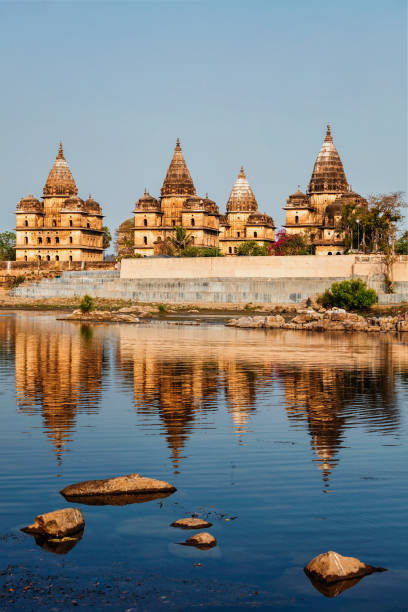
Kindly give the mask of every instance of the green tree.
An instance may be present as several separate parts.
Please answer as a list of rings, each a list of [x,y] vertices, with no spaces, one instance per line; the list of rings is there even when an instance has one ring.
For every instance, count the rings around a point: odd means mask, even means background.
[[[241,243],[237,250],[237,255],[242,256],[264,256],[268,255],[267,245],[265,244],[260,245],[255,240],[252,240]]]
[[[395,250],[396,254],[401,255],[408,255],[408,231],[406,231],[397,241],[395,245]]]
[[[112,238],[109,228],[107,226],[103,226],[102,228],[103,234],[103,249],[105,249],[109,248]]]
[[[192,244],[193,240],[193,236],[187,233],[187,229],[182,226],[175,226],[175,235],[167,238],[167,240],[170,245],[174,250],[177,256],[182,256],[184,250],[188,248]]]
[[[362,310],[368,308],[377,302],[377,296],[375,290],[368,288],[365,282],[360,279],[355,279],[351,280],[345,280],[341,282],[332,284],[330,288],[326,290],[323,294],[319,296],[317,301],[326,308],[338,307],[347,310]]]
[[[16,236],[14,232],[7,231],[0,233],[0,260],[5,261],[14,261],[16,257],[15,249],[16,245]]]
[[[82,313],[86,313],[90,312],[95,309],[94,308],[94,301],[92,297],[87,294],[85,295],[84,295],[81,301],[79,306]]]

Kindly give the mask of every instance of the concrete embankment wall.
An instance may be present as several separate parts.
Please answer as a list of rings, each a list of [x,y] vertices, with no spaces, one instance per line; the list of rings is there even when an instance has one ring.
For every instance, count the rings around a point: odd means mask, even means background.
[[[114,271],[95,271],[63,272],[59,278],[23,285],[13,290],[13,295],[40,299],[45,298],[82,296],[86,293],[92,296],[113,299],[137,300],[143,302],[184,303],[298,303],[310,296],[323,292],[333,282],[355,277],[362,278],[378,292],[379,303],[388,304],[408,301],[408,259],[399,261],[394,266],[395,293],[386,295],[381,261],[369,257],[364,261],[353,256],[303,257],[257,257],[176,259],[136,259],[122,261],[121,273]],[[327,259],[332,262],[333,267],[329,269]]]

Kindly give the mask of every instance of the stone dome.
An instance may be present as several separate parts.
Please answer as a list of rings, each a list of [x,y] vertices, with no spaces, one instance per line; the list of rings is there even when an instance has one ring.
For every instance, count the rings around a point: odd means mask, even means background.
[[[227,211],[230,212],[244,211],[248,212],[252,211],[256,212],[258,208],[257,202],[245,174],[243,166],[240,171],[240,172],[229,197],[227,204]]]
[[[145,188],[144,195],[136,202],[135,207],[136,210],[144,210],[146,211],[153,210],[155,211],[160,210],[160,203],[157,199],[150,195]]]
[[[83,200],[77,196],[73,195],[65,200],[62,207],[61,212],[85,212],[85,204]]]
[[[327,130],[325,140],[317,157],[309,184],[308,189],[308,194],[317,193],[345,193],[348,189],[348,185],[343,166],[340,157],[334,144],[331,133],[330,125],[327,125]]]
[[[247,224],[249,225],[253,224],[260,225],[266,225],[270,226],[275,227],[274,222],[272,217],[268,215],[262,213],[256,212],[257,213],[253,213],[248,217]]]
[[[17,210],[21,212],[43,212],[43,205],[34,195],[30,194],[18,202],[17,206]]]
[[[60,143],[58,153],[48,177],[43,190],[44,197],[77,195],[78,191],[74,180],[72,174],[66,161],[63,152],[62,143]]]
[[[325,210],[325,214],[332,217],[335,216],[340,216],[344,202],[343,203],[342,198],[338,198],[338,199],[328,205]]]
[[[88,198],[84,203],[85,208],[87,212],[91,212],[97,214],[101,214],[102,210],[100,204],[93,199],[90,193]]]

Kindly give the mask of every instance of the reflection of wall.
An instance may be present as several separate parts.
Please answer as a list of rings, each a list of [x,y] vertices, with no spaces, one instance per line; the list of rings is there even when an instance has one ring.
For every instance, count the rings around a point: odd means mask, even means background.
[[[67,448],[67,443],[72,441],[72,434],[75,428],[77,413],[82,412],[93,412],[98,410],[101,393],[101,379],[103,355],[103,344],[100,338],[93,338],[91,329],[70,324],[49,325],[50,322],[39,317],[25,318],[18,317],[16,325],[15,336],[15,370],[17,405],[19,409],[30,414],[38,411],[42,413],[45,429],[51,441],[59,462]]]

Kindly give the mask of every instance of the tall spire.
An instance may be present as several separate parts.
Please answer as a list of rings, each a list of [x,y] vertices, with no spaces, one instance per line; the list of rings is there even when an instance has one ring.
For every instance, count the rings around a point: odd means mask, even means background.
[[[330,124],[328,124],[325,139],[316,160],[308,189],[308,193],[320,193],[324,192],[333,193],[342,193],[348,191],[348,185],[343,166],[340,158],[332,138]]]
[[[177,138],[176,144],[173,156],[161,189],[161,196],[168,196],[172,195],[176,196],[195,195],[196,191],[190,174],[183,156],[180,144],[179,138]]]
[[[243,166],[241,166],[240,172],[231,192],[227,204],[227,212],[242,211],[258,211],[258,206],[255,197],[246,177]]]
[[[50,196],[63,196],[67,197],[73,195],[77,195],[78,190],[70,170],[64,156],[62,143],[60,142],[57,156],[50,172],[43,190],[43,194],[45,197]]]

